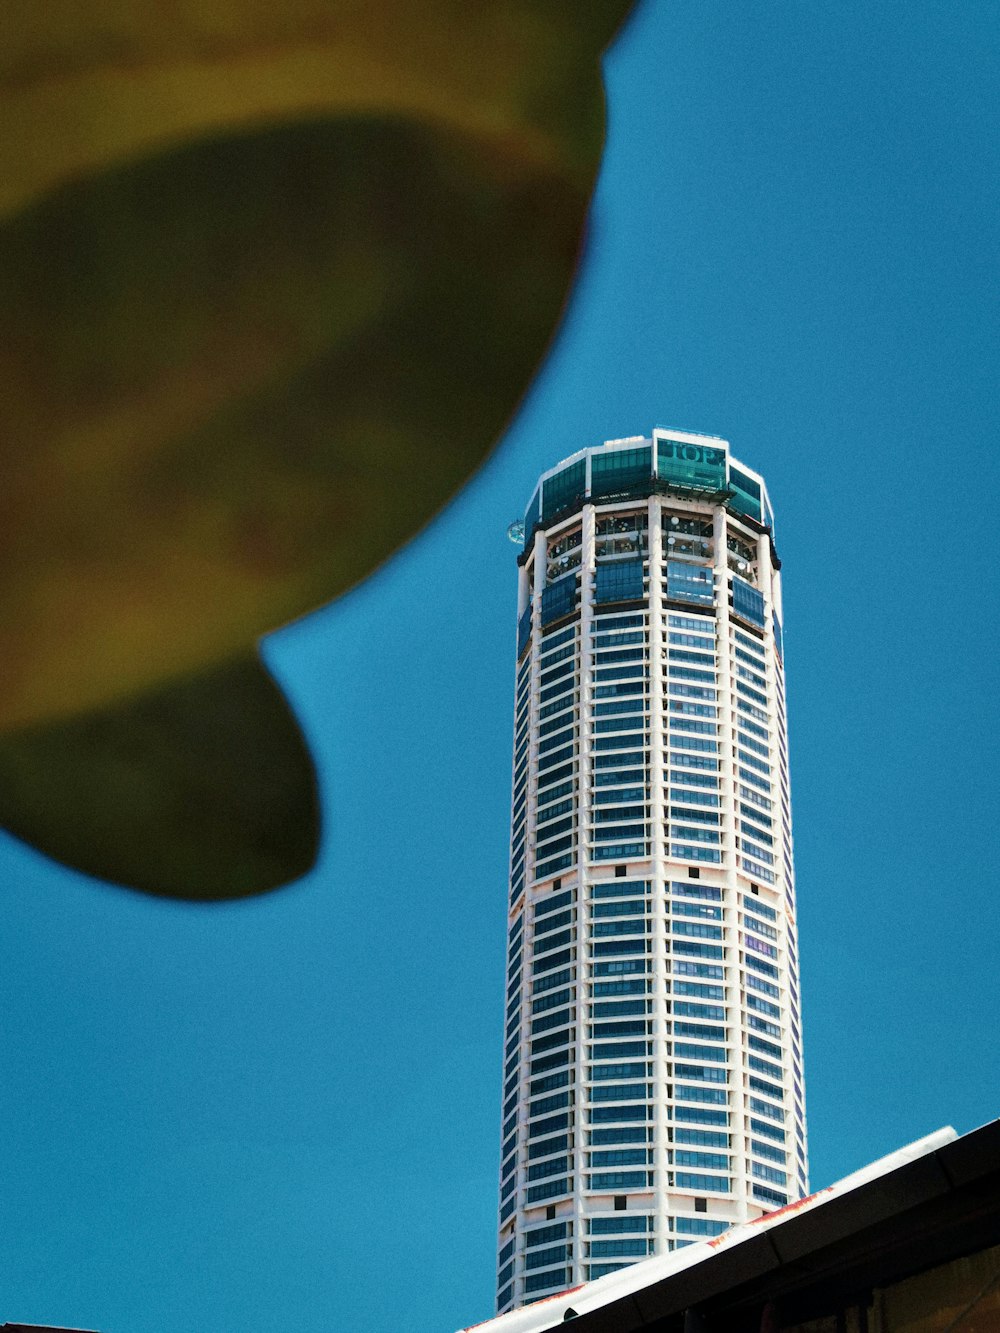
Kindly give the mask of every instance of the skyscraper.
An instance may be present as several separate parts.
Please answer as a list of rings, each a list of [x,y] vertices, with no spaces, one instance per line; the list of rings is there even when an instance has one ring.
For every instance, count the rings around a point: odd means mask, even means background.
[[[520,555],[497,1299],[500,1312],[778,1208],[808,1190],[786,731],[780,568],[766,486],[719,438],[658,428],[650,436],[615,440],[574,454],[543,475],[528,506]]]

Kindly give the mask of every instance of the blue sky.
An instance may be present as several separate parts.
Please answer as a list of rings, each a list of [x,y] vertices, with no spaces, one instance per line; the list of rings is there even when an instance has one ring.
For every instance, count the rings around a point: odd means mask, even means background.
[[[998,594],[991,503],[997,492],[997,11],[991,0],[936,3],[646,1],[607,60],[611,131],[582,274],[553,354],[492,461],[430,529],[355,594],[268,641],[267,657],[294,701],[320,764],[328,832],[319,866],[304,882],[265,900],[206,910],[148,901],[69,874],[9,840],[0,843],[7,937],[0,1003],[5,1098],[2,1319],[92,1326],[106,1333],[243,1333],[250,1328],[442,1331],[489,1315],[492,1305],[515,572],[506,524],[523,509],[537,473],[580,446],[664,424],[720,434],[769,481],[783,566],[812,1182],[820,1186],[946,1122],[964,1131],[1000,1113],[996,909]]]

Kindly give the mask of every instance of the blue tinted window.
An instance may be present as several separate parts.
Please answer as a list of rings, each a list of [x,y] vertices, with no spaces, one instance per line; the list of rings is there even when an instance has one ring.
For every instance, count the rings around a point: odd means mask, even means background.
[[[675,1229],[679,1234],[712,1237],[722,1234],[729,1227],[730,1223],[703,1218],[676,1217],[674,1224]]]
[[[628,999],[624,1000],[614,1000],[598,1001],[591,1005],[591,1016],[595,1018],[627,1017],[641,1015],[645,1015],[647,1011],[647,1001],[643,999]]]
[[[675,1132],[675,1142],[679,1144],[688,1144],[706,1147],[729,1148],[729,1135],[723,1132],[677,1128]]]
[[[724,988],[720,986],[676,980],[673,985],[675,995],[685,995],[702,997],[710,999],[725,999],[725,993]],[[676,969],[680,972],[681,968]]]
[[[623,995],[644,995],[647,991],[645,980],[627,980],[623,981],[594,983],[593,988],[594,997],[602,996]]]
[[[714,637],[715,629],[714,621],[672,614],[668,618],[669,626],[677,628],[690,630]]]
[[[589,1220],[588,1227],[591,1235],[610,1235],[649,1232],[653,1230],[653,1219],[649,1216],[639,1216],[618,1213],[599,1217],[595,1217]]]
[[[525,1260],[525,1269],[531,1269],[550,1266],[555,1263],[565,1262],[567,1246],[563,1244],[537,1250],[532,1253],[527,1254]],[[561,1281],[562,1277],[560,1273],[556,1280]]]
[[[568,1114],[564,1112],[532,1122],[529,1127],[529,1138],[541,1137],[568,1127]]]
[[[677,1016],[724,1020],[726,1016],[725,1008],[720,1005],[712,1005],[700,1004],[675,1000],[673,1007],[674,1012]],[[679,994],[683,983],[677,982],[674,988]],[[679,1030],[680,1024],[675,1023],[675,1032]]]
[[[526,1192],[526,1201],[530,1203],[560,1195],[568,1192],[569,1184],[565,1178],[529,1187]]]
[[[588,1167],[613,1167],[646,1165],[648,1150],[644,1148],[624,1148],[610,1149],[592,1152],[588,1156]]]
[[[556,911],[569,905],[572,900],[572,891],[567,890],[560,893],[553,894],[537,902],[534,909],[536,918]]]
[[[565,1286],[569,1269],[559,1268],[548,1272],[527,1274],[523,1283],[527,1292]],[[528,1201],[533,1202],[540,1198],[548,1197],[545,1193],[540,1194],[536,1191],[528,1190]],[[556,1192],[565,1192],[565,1188]]]
[[[705,1023],[695,1023],[679,1020],[673,1023],[674,1036],[692,1038],[704,1041],[713,1041],[724,1042],[726,1037],[726,1028]],[[550,1022],[554,1015],[541,1021]],[[696,1009],[701,1006],[687,1006]]]
[[[589,1047],[588,1055],[592,1061],[615,1060],[623,1060],[638,1057],[646,1057],[649,1053],[649,1047],[646,1042],[624,1041],[616,1042],[601,1042]]]
[[[586,459],[580,459],[544,481],[542,488],[542,522],[547,526],[551,519],[563,510],[568,510],[580,504],[584,497],[586,482]]]
[[[569,1136],[565,1134],[560,1134],[551,1138],[534,1143],[529,1146],[528,1153],[529,1160],[546,1157],[555,1152],[564,1152],[570,1147]]]
[[[669,599],[711,605],[713,600],[713,576],[710,568],[691,565],[683,562],[667,560],[667,595]]]
[[[529,1181],[543,1179],[566,1171],[568,1166],[568,1158],[563,1157],[540,1163],[529,1167],[527,1173]]]
[[[630,449],[605,450],[591,454],[591,498],[617,495],[628,496],[638,494],[648,494],[651,489],[651,448],[647,446]]]
[[[646,1072],[644,1062],[631,1062],[623,1063],[619,1062],[606,1065],[596,1065],[591,1068],[590,1075],[592,1080],[644,1078]]]
[[[763,628],[765,623],[763,596],[756,588],[738,577],[733,577],[733,610],[735,614],[748,621]]]
[[[604,899],[622,897],[637,894],[648,894],[650,885],[646,882],[640,881],[615,880],[591,885],[591,895],[596,899]]]
[[[647,1183],[647,1173],[643,1171],[615,1171],[613,1172],[599,1172],[590,1176],[588,1182],[588,1188],[596,1190],[611,1190],[645,1188]]]
[[[683,1150],[676,1150],[674,1154],[675,1164],[683,1166],[699,1167],[711,1169],[728,1170],[729,1166],[729,1155]]]
[[[647,1255],[649,1242],[644,1238],[639,1239],[592,1241],[590,1247],[590,1257],[632,1256],[637,1257],[643,1257]]]
[[[675,1085],[674,1090],[675,1096],[678,1100],[698,1102],[721,1105],[728,1105],[728,1093],[725,1089],[699,1086]]]
[[[577,599],[576,574],[569,574],[558,580],[543,591],[541,599],[541,621],[544,626],[575,611]]]
[[[697,938],[722,940],[723,936],[723,928],[699,922],[678,921],[676,920],[671,923],[671,930],[673,934]]]
[[[750,1122],[752,1131],[779,1142],[786,1142],[786,1137],[785,1131],[774,1125],[758,1120],[751,1118]]]
[[[596,575],[595,602],[603,603],[641,600],[644,594],[643,579],[643,562],[639,560],[625,560],[598,565]],[[600,661],[607,655],[599,655]]]
[[[700,1192],[728,1192],[730,1187],[729,1178],[697,1174],[680,1171],[675,1174],[675,1186],[680,1189],[687,1189]]]
[[[567,1085],[569,1080],[568,1073],[564,1071],[557,1074],[533,1081],[530,1086],[530,1095],[535,1096]]]
[[[670,489],[682,492],[716,492],[726,489],[726,454],[724,449],[706,445],[657,437],[657,471],[661,480],[668,483]]]
[[[750,516],[761,523],[762,519],[761,488],[758,483],[734,466],[730,465],[729,476],[729,485],[734,493],[727,502],[727,507],[732,511]]]
[[[587,1269],[587,1274],[588,1280],[593,1280],[621,1270],[629,1265],[628,1261],[623,1261],[619,1262],[603,1262],[590,1264]]]
[[[788,1202],[788,1195],[755,1182],[753,1186],[753,1197],[776,1208],[785,1206]]]
[[[715,666],[715,656],[711,653],[696,652],[685,649],[671,648],[668,652],[669,661],[685,662],[709,666]],[[714,692],[706,692],[711,698],[715,697]]]
[[[530,639],[532,620],[532,607],[530,601],[518,621],[517,656],[520,657]]]
[[[645,1083],[636,1083],[632,1084],[611,1084],[596,1086],[590,1091],[590,1099],[594,1101],[630,1101],[645,1100],[647,1094]]]
[[[530,1230],[526,1232],[526,1248],[533,1248],[540,1245],[566,1238],[567,1232],[567,1222],[556,1222],[543,1227]]]
[[[690,1123],[728,1126],[728,1113],[724,1111],[714,1110],[701,1107],[687,1107],[679,1106],[674,1109],[674,1120]]]
[[[529,542],[535,526],[539,521],[541,512],[541,496],[539,487],[533,495],[526,510],[524,519],[525,531],[525,543]]]
[[[594,1145],[629,1143],[644,1143],[648,1141],[650,1130],[643,1126],[633,1125],[632,1126],[616,1127],[609,1128],[605,1127],[593,1129],[589,1135],[589,1142]]]
[[[631,716],[623,716],[608,718],[600,718],[595,721],[593,730],[595,735],[610,733],[645,731],[645,719],[642,714]]]
[[[576,631],[576,626],[570,626],[557,631],[546,631],[542,638],[541,653],[548,656],[551,650],[562,645],[569,644],[575,639]],[[575,649],[575,645],[564,649],[562,654],[554,654],[547,660],[553,660],[555,656],[561,657],[567,652],[572,653]]]
[[[757,1140],[751,1140],[751,1149],[755,1155],[780,1164],[786,1164],[787,1160],[787,1154],[783,1151]]]
[[[647,1106],[640,1104],[622,1104],[615,1106],[599,1106],[591,1108],[589,1112],[589,1118],[593,1123],[604,1122],[647,1120]]]
[[[754,1097],[750,1097],[750,1109],[760,1115],[764,1116],[783,1124],[785,1117],[785,1112],[780,1108]]]
[[[639,974],[645,973],[648,968],[647,960],[642,957],[594,963],[593,973],[595,977],[603,977]]]

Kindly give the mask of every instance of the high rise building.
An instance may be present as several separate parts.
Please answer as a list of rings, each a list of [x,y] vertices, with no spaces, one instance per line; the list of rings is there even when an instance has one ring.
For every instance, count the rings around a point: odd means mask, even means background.
[[[656,428],[650,436],[616,440],[576,453],[542,476],[528,507],[520,556],[498,1264],[499,1312],[691,1242],[782,1206],[808,1189],[785,710],[780,567],[766,485],[716,437]]]

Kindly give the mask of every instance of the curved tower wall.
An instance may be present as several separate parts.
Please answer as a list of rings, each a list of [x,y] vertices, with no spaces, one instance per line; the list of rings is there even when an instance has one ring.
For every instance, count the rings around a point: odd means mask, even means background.
[[[498,1312],[711,1235],[803,1196],[808,1189],[785,707],[780,566],[765,483],[716,437],[661,429],[581,451],[543,475],[529,505],[520,557],[498,1260]]]

